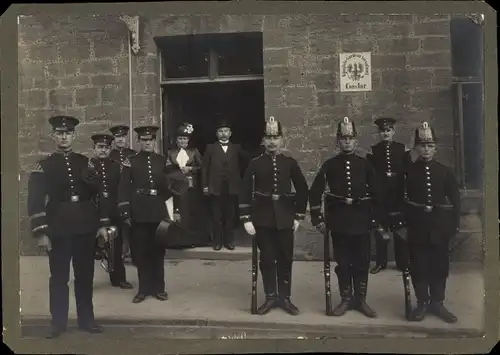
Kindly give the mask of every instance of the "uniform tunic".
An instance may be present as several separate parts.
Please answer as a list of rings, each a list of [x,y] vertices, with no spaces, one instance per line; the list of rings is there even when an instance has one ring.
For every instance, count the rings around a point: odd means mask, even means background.
[[[91,160],[100,179],[100,188],[98,198],[101,214],[101,222],[118,227],[118,233],[114,243],[114,270],[110,275],[110,279],[113,284],[117,284],[125,280],[126,278],[122,255],[123,240],[122,235],[122,222],[118,210],[118,190],[122,168],[120,163],[109,158],[102,159],[93,159]]]
[[[242,181],[239,206],[242,222],[252,221],[256,229],[257,244],[260,251],[260,268],[262,275],[265,293],[269,297],[276,297],[276,278],[278,282],[278,292],[280,297],[289,297],[291,289],[291,269],[293,258],[294,237],[293,232],[294,219],[300,221],[304,219],[308,198],[308,187],[304,176],[296,160],[281,154],[275,155],[263,154],[251,161]],[[292,183],[296,192],[292,193]]]
[[[344,298],[349,298],[351,293],[351,285],[354,281],[354,287],[358,298],[363,299],[366,295],[370,257],[370,230],[378,220],[379,190],[373,166],[364,158],[355,154],[347,154],[341,153],[327,161],[322,165],[312,184],[309,195],[312,222],[313,226],[325,221],[331,236],[337,265],[335,271],[338,277],[340,294]],[[321,209],[322,197],[327,187],[324,206],[325,217],[322,216]]]
[[[130,157],[137,154],[137,152],[129,148],[113,148],[110,153],[109,158],[118,162],[122,164]]]
[[[118,203],[121,217],[125,220],[130,219],[132,227],[131,231],[134,248],[136,248],[136,265],[138,270],[139,286],[139,293],[147,295],[153,295],[160,292],[164,292],[165,287],[164,272],[164,264],[165,248],[155,240],[155,232],[161,220],[167,216],[165,201],[171,196],[165,187],[164,173],[168,159],[161,155],[155,153],[139,152],[138,154],[130,157],[128,166],[124,166],[119,186]]]
[[[378,219],[378,204],[380,200],[378,186],[373,166],[366,159],[355,154],[346,155],[342,153],[324,162],[312,184],[309,197],[312,222],[314,226],[324,221],[331,232],[350,235],[356,235],[369,233],[374,219]],[[321,212],[321,205],[323,193],[328,188],[325,198],[325,221]]]
[[[52,317],[52,326],[64,328],[67,326],[69,301],[69,291],[68,284],[70,273],[70,263],[72,258],[75,281],[75,297],[79,324],[84,326],[93,322],[94,318],[92,299],[93,291],[94,265],[94,249],[96,233],[100,225],[96,197],[99,187],[99,180],[96,172],[88,167],[88,158],[80,154],[70,151],[66,152],[58,151],[39,161],[36,167],[29,177],[28,188],[28,211],[31,221],[31,228],[34,235],[45,234],[50,238],[52,248],[49,254],[50,271],[51,275],[49,284],[50,300],[50,310]]]
[[[408,228],[408,241],[410,250],[411,274],[418,301],[427,301],[429,297],[429,291],[432,300],[440,302],[444,300],[445,285],[449,270],[449,241],[457,232],[460,220],[460,196],[458,184],[451,169],[434,160],[428,162],[418,160],[408,166],[407,173],[398,179],[399,203],[403,206],[406,224]]]
[[[393,205],[393,196],[396,192],[396,185],[397,177],[401,175],[405,167],[410,161],[410,155],[404,144],[392,141],[388,142],[382,141],[371,147],[373,151],[366,157],[374,166],[381,191],[380,191],[382,200],[381,203],[380,223],[386,231],[393,227],[400,226],[403,218],[402,210]],[[399,269],[405,269],[408,264],[408,258],[406,244],[394,229],[394,251],[396,264]],[[376,232],[376,241],[377,265],[387,265],[387,242],[382,237],[381,233]]]
[[[124,164],[127,160],[130,157],[138,153],[132,149],[128,148],[113,148],[110,153],[109,158],[116,161],[121,164]],[[121,224],[120,229],[121,239],[128,242],[130,249],[130,255],[133,263],[136,264],[135,250],[132,239],[130,236],[130,230],[128,226]]]

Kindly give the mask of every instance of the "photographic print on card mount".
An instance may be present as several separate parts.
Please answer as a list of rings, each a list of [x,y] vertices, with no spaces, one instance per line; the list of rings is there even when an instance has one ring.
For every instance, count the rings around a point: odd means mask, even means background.
[[[57,145],[49,136],[48,117],[65,114],[79,119],[72,151],[88,156],[93,152],[90,136],[122,123],[134,128],[143,125],[160,126],[156,150],[163,155],[178,122],[190,121],[200,135],[191,141],[199,150],[216,135],[202,115],[211,116],[210,103],[219,102],[216,109],[232,119],[233,140],[253,149],[262,132],[254,117],[274,116],[284,125],[286,146],[303,171],[313,177],[334,146],[334,128],[325,127],[324,119],[348,117],[357,125],[358,145],[369,150],[376,130],[371,120],[387,115],[399,118],[395,139],[412,149],[415,129],[426,119],[438,136],[436,160],[451,167],[461,189],[460,232],[450,241],[451,263],[444,304],[459,320],[451,326],[432,314],[419,323],[404,319],[404,286],[400,275],[392,267],[395,253],[389,248],[387,270],[369,276],[366,303],[377,312],[378,318],[370,319],[353,309],[340,318],[325,315],[323,264],[323,237],[315,231],[308,216],[296,234],[291,300],[301,311],[294,318],[277,307],[264,316],[250,314],[251,250],[247,234],[235,228],[235,251],[212,251],[210,246],[167,252],[165,277],[169,299],[164,303],[150,296],[141,304],[131,303],[139,289],[135,266],[125,263],[126,277],[134,289],[112,287],[109,274],[96,263],[93,287],[95,320],[104,327],[102,346],[111,346],[114,337],[126,337],[135,332],[132,348],[144,345],[145,333],[154,334],[177,347],[187,349],[180,339],[198,339],[216,352],[230,351],[228,339],[267,339],[273,347],[330,346],[348,346],[349,340],[365,336],[376,348],[379,337],[388,347],[392,336],[402,345],[409,334],[430,338],[465,336],[479,338],[487,331],[484,295],[489,270],[483,256],[483,235],[489,247],[486,212],[490,206],[484,197],[489,187],[481,172],[486,168],[488,135],[481,138],[482,124],[487,124],[492,106],[479,104],[483,96],[488,103],[488,86],[463,70],[474,68],[482,48],[465,52],[456,45],[456,35],[464,42],[472,32],[468,19],[484,37],[488,20],[479,25],[464,16],[420,14],[392,15],[344,15],[303,8],[297,2],[297,11],[259,13],[236,3],[219,12],[200,13],[191,7],[188,15],[175,7],[139,16],[139,50],[133,51],[129,26],[114,11],[68,14],[55,12],[49,18],[25,12],[19,18],[18,33],[19,59],[18,161],[20,165],[19,228],[20,305],[24,337],[19,344],[39,341],[44,346],[91,346],[90,334],[66,332],[53,342],[43,339],[50,322],[47,256],[38,254],[27,205],[28,180],[36,163],[52,155]],[[339,88],[339,60],[342,52],[371,52],[372,91],[343,93]],[[342,301],[336,273],[331,276],[331,296],[334,307]],[[75,327],[77,316],[72,285],[69,297],[69,328]],[[260,270],[257,285],[259,307],[266,300]],[[140,150],[132,129],[128,140],[132,149]],[[453,67],[451,57],[469,62],[458,69]],[[455,115],[461,118],[458,132],[453,131]],[[245,48],[243,57],[233,48]],[[417,302],[412,288],[413,308]],[[452,113],[461,106],[460,116]],[[316,138],[313,128],[322,132]],[[480,116],[484,121],[467,119]],[[316,338],[325,340],[320,346]]]

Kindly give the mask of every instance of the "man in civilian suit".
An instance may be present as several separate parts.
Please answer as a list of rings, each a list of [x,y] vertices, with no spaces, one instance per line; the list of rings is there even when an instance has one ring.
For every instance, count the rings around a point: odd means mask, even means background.
[[[228,121],[224,120],[220,120],[216,127],[217,142],[207,145],[203,160],[202,171],[202,184],[204,194],[210,197],[210,205],[212,216],[213,246],[214,250],[221,250],[223,245],[227,250],[235,250],[233,230],[234,224],[236,203],[241,181],[240,170],[240,158],[246,157],[246,153],[242,149],[239,144],[230,142],[231,133],[231,127]]]

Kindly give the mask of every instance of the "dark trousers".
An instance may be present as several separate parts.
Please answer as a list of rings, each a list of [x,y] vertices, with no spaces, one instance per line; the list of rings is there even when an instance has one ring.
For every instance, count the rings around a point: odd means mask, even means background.
[[[159,223],[144,223],[132,222],[132,237],[136,251],[136,265],[138,273],[139,288],[138,293],[149,295],[153,295],[157,293],[165,291],[165,274],[164,267],[165,247],[155,241],[155,233]]]
[[[268,298],[275,298],[279,296],[281,298],[286,298],[291,296],[291,285],[292,267],[294,251],[294,234],[292,229],[278,230],[274,228],[270,228],[256,227],[256,238],[257,246],[260,252],[260,260],[259,265],[263,281],[264,292]]]
[[[396,264],[397,269],[402,271],[408,267],[409,261],[409,254],[407,244],[405,240],[401,238],[401,237],[397,232],[393,231],[393,238],[394,256]],[[388,245],[389,241],[382,238],[382,234],[376,230],[374,233],[376,245],[376,265],[386,266],[388,259]]]
[[[117,284],[121,282],[126,281],[126,273],[122,255],[123,251],[123,233],[124,229],[122,225],[118,219],[113,221],[112,220],[113,225],[117,227],[118,231],[117,237],[115,238],[113,247],[114,249],[114,270],[109,274],[111,284]]]
[[[49,254],[50,278],[49,284],[50,300],[50,310],[52,317],[52,326],[63,328],[67,327],[69,306],[69,288],[68,284],[70,275],[70,263],[72,262],[74,274],[74,290],[78,320],[79,326],[84,326],[94,321],[93,300],[93,292],[94,270],[95,263],[94,258],[94,249],[96,236],[95,232],[81,235],[60,236],[51,238],[52,249]]]
[[[339,286],[339,290],[343,298],[348,298],[351,296],[352,288],[354,285],[355,296],[362,299],[366,297],[371,250],[370,249],[370,233],[358,235],[350,235],[331,232],[331,236],[335,260],[337,264],[335,271],[337,275]]]
[[[121,234],[123,242],[128,244],[131,260],[133,265],[136,265],[136,249],[134,246],[134,239],[132,238],[131,227],[125,224],[121,224],[120,234]]]
[[[410,260],[411,265],[410,269],[410,273],[416,296],[418,302],[426,302],[430,301],[437,302],[443,302],[445,298],[446,283],[449,273],[449,268],[450,264],[448,243],[430,243],[430,234],[420,234],[416,231],[409,230],[408,233],[409,240]]]
[[[233,230],[234,226],[235,212],[236,196],[229,194],[229,188],[228,183],[223,183],[220,194],[219,196],[211,195],[211,206],[214,244],[231,244],[234,240]]]

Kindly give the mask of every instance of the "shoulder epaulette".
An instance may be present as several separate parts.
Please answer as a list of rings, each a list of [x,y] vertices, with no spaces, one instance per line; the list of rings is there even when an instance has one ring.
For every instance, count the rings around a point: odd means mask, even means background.
[[[121,163],[122,166],[127,167],[131,167],[131,163],[129,157],[127,157],[126,158],[125,157]],[[130,157],[131,159],[132,157],[132,156]]]
[[[264,153],[261,153],[261,154],[254,158],[253,157],[251,161],[253,161],[257,160],[263,156],[264,156]]]
[[[41,173],[45,172],[44,171],[42,166],[41,161],[38,161],[35,165],[35,166],[32,170],[32,172]]]

